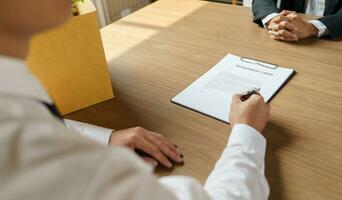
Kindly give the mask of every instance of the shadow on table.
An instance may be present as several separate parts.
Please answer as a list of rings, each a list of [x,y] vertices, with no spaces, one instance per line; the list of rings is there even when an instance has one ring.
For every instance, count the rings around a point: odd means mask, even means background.
[[[293,141],[293,136],[291,136],[289,132],[286,128],[281,126],[274,122],[270,122],[263,135],[264,135],[267,141],[267,148],[265,162],[265,171],[270,187],[270,199],[274,199],[279,200],[285,199],[284,189],[283,184],[283,178],[281,168],[281,159],[278,155],[280,150],[285,147],[288,147]]]
[[[135,115],[129,111],[125,104],[120,101],[120,98],[116,97],[115,98],[89,107],[70,114],[64,116],[65,118],[88,123],[104,127],[111,128],[116,130],[129,128],[132,127],[137,126]]]
[[[321,41],[333,42],[337,42],[342,41],[342,38],[331,39],[327,37],[322,37],[324,38],[310,38],[304,39],[294,43],[292,43],[293,45],[302,46],[312,46],[320,42]]]

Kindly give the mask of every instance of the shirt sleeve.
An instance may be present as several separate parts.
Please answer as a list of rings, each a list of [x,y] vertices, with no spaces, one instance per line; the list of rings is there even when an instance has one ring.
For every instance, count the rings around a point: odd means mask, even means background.
[[[321,22],[322,21],[316,20],[310,20],[312,21],[308,21],[312,24],[319,30],[317,37],[319,38],[329,34],[329,31],[326,25]]]
[[[65,128],[61,122],[50,115],[44,106],[34,101],[0,98],[0,132],[6,134],[0,134],[0,142],[1,152],[5,152],[0,163],[7,173],[0,175],[0,184],[11,182],[1,194],[4,199],[19,199],[24,196],[28,199],[88,199],[107,200],[118,199],[137,200],[141,199],[156,200],[238,200],[251,199],[255,200],[266,199],[268,195],[268,188],[263,173],[263,163],[266,141],[258,132],[246,125],[236,125],[231,134],[228,146],[217,163],[204,188],[197,180],[189,177],[174,176],[158,179],[152,172],[152,168],[145,163],[130,150],[122,147],[105,147],[84,137],[77,137]],[[14,158],[17,162],[11,162]],[[78,122],[73,124],[82,125]]]
[[[105,128],[93,125],[86,123],[76,121],[72,120],[64,119],[64,121],[69,130],[71,130],[80,134],[86,137],[106,145],[108,145],[111,134],[114,131],[111,129]]]
[[[239,124],[234,127],[230,136],[227,148],[224,151],[220,159],[218,160],[214,169],[208,178],[205,184],[204,191],[198,181],[188,177],[178,176],[164,177],[160,179],[160,182],[175,194],[179,200],[193,200],[198,199],[203,200],[207,199],[218,200],[266,200],[269,195],[269,187],[264,174],[264,162],[266,146],[266,140],[260,133],[248,125]]]
[[[278,16],[280,14],[276,13],[272,13],[268,15],[265,17],[261,19],[263,20],[261,20],[264,27],[267,28],[266,25],[266,24],[274,18]]]

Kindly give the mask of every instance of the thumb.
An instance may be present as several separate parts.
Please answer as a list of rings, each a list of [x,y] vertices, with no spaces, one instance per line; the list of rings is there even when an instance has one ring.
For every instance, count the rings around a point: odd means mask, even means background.
[[[232,99],[232,103],[239,103],[243,101],[241,99],[242,95],[243,94],[235,94]]]
[[[285,16],[286,16],[290,14],[295,13],[294,11],[284,10],[278,14]]]

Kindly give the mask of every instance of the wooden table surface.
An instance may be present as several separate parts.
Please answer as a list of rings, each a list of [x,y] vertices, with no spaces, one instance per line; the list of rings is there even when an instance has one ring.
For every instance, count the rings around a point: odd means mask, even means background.
[[[271,189],[270,199],[313,200],[330,199],[342,199],[342,42],[322,39],[309,39],[296,43],[288,43],[271,40],[266,31],[253,23],[250,9],[241,7],[195,0],[161,0],[121,20],[102,29],[102,34],[105,51],[110,70],[113,85],[116,95],[114,99],[69,115],[66,117],[117,129],[138,125],[161,133],[177,143],[185,154],[185,165],[176,167],[173,171],[158,170],[157,174],[161,176],[179,174],[193,176],[204,182],[224,148],[230,131],[231,126],[170,103],[170,99],[211,68],[228,53],[259,59],[295,69],[297,74],[272,101],[272,118],[264,134],[268,141],[266,161],[266,173]]]

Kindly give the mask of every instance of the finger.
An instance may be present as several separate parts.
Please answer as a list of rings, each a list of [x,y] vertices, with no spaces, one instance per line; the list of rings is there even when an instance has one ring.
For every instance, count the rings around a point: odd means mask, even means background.
[[[264,103],[265,102],[263,96],[257,94],[253,94],[249,99],[247,102],[263,102]]]
[[[261,95],[260,90],[261,89],[255,91],[256,96],[257,95]]]
[[[282,36],[271,35],[270,37],[273,39],[281,41],[298,42],[296,41],[298,41],[298,38],[289,38]]]
[[[276,23],[271,22],[269,26],[268,25],[268,30],[277,30],[278,28],[278,24]]]
[[[174,151],[170,148],[169,147],[164,141],[155,136],[151,134],[147,134],[146,137],[149,141],[159,148],[160,151],[166,156],[172,160],[178,163],[182,163],[183,161],[183,159]]]
[[[279,36],[271,35],[270,37],[273,39],[283,41],[294,42],[298,41],[298,38],[287,38],[283,36]]]
[[[242,102],[241,99],[243,94],[235,94],[232,99],[232,102],[235,103],[241,103]]]
[[[271,108],[270,104],[266,103],[266,111],[270,117],[271,114]]]
[[[269,30],[269,32],[268,30],[269,34],[276,36],[281,36],[289,38],[296,38],[298,41],[298,37],[297,34],[292,33],[288,31],[284,30],[275,31]]]
[[[283,10],[283,11],[278,14],[285,16],[293,13],[297,13],[295,11]]]
[[[136,141],[136,148],[137,148],[147,153],[157,160],[158,161],[163,165],[169,168],[172,168],[172,164],[167,158],[161,151],[158,147],[143,137],[138,141]]]
[[[162,136],[160,136],[159,139],[163,141],[172,151],[179,155],[183,155],[182,154],[179,149],[177,145],[176,145],[172,142],[166,138]]]
[[[153,167],[157,167],[159,164],[156,160],[150,157],[144,157],[146,156],[142,157],[141,157],[145,162],[153,166]]]
[[[272,23],[276,23],[276,24],[281,22],[282,21],[286,21],[291,22],[292,20],[293,19],[287,16],[283,16],[279,15],[281,16],[275,17],[272,21]]]
[[[269,30],[268,33],[274,36],[279,36],[279,32],[277,31]]]
[[[172,142],[162,135],[158,133],[154,132],[151,132],[152,136],[153,135],[164,142],[171,150],[180,155],[181,155],[181,153],[177,145]]]
[[[280,22],[278,26],[278,30],[283,29],[281,30],[285,29],[291,31],[298,31],[298,30],[295,25],[294,25],[291,23],[287,21],[284,21]]]
[[[298,41],[298,37],[297,34],[289,32],[290,31],[284,30],[280,30],[279,32],[280,36],[283,36],[289,38],[296,38]]]
[[[180,150],[178,146],[166,138],[162,136],[161,139],[174,151],[175,151],[182,159],[184,155],[183,154]]]
[[[294,13],[292,13],[286,16],[286,17],[290,19],[292,21],[300,18],[298,14]]]

